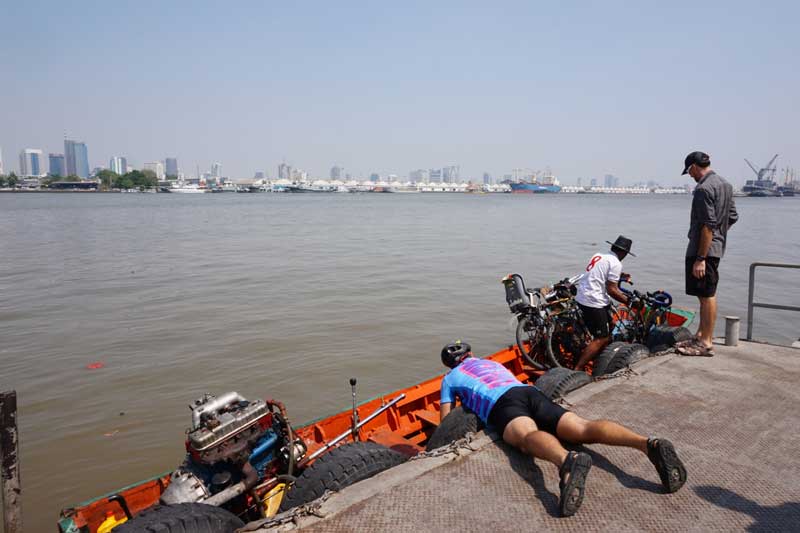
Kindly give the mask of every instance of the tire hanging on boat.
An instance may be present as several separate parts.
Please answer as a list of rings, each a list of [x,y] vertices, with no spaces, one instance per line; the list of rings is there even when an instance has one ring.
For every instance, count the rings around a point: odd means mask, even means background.
[[[559,368],[553,368],[537,379],[534,385],[538,388],[551,400],[556,400],[577,389],[591,383],[593,377],[584,372],[561,367]]]
[[[114,533],[231,533],[244,526],[244,522],[232,513],[220,507],[198,503],[182,503],[171,505],[157,505],[143,511],[124,523],[113,528]]]
[[[603,349],[600,354],[597,355],[593,361],[592,372],[592,376],[595,377],[601,376],[608,373],[607,369],[612,360],[622,348],[629,345],[628,343],[618,341],[610,344]]]
[[[280,513],[323,496],[326,490],[338,491],[357,482],[371,477],[394,466],[401,464],[407,460],[406,456],[384,446],[371,442],[354,442],[339,446],[321,456],[298,476],[294,484],[285,495],[280,506]]]
[[[672,347],[678,342],[692,339],[693,335],[687,328],[680,326],[676,327],[666,326],[657,326],[652,329],[647,337],[646,343],[648,348],[652,353],[656,353],[664,351]]]
[[[483,429],[484,425],[475,413],[467,409],[462,406],[458,406],[452,410],[441,422],[429,439],[425,449],[429,451],[449,444],[464,437],[468,433],[475,433]]]

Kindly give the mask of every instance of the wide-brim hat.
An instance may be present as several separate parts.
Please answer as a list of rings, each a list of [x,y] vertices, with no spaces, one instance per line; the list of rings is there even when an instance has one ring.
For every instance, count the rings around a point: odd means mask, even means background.
[[[637,256],[631,252],[632,240],[621,235],[617,237],[616,242],[605,241],[613,247],[621,250],[634,257]]]

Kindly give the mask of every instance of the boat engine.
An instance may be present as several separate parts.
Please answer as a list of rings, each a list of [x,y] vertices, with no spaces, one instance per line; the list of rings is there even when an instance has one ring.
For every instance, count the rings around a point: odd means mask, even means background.
[[[251,489],[261,481],[286,473],[290,463],[297,464],[306,452],[302,439],[296,439],[293,446],[288,446],[291,430],[280,402],[259,400],[249,401],[234,391],[218,397],[207,394],[190,405],[192,412],[192,426],[187,432],[186,448],[187,455],[183,464],[171,474],[170,483],[161,497],[161,503],[168,504],[204,501],[232,486],[241,483],[244,489],[231,497]],[[217,505],[225,502],[213,500]]]

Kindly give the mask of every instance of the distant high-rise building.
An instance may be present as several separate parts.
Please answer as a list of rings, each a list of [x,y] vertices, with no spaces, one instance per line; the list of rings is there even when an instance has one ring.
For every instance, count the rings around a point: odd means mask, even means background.
[[[447,183],[456,183],[460,181],[460,168],[457,166],[447,166],[442,169],[442,182]]]
[[[66,162],[66,170],[68,175],[75,175],[84,178],[89,178],[88,150],[85,143],[72,140],[64,139],[64,151]]]
[[[484,185],[488,185],[492,183],[492,179],[491,175],[487,172],[484,172],[483,177],[483,183]]]
[[[109,169],[119,175],[127,174],[128,170],[128,167],[126,158],[117,156],[111,158],[109,164]]]
[[[430,174],[428,170],[422,169],[417,169],[409,172],[409,180],[416,183],[428,183]]]
[[[372,173],[369,178],[370,181],[374,183],[380,181],[380,175],[377,173]]]
[[[0,147],[0,175],[4,175],[4,171],[2,153],[2,147]]]
[[[595,178],[591,178],[590,183],[590,187],[597,187],[597,179]]]
[[[582,179],[583,178],[579,177],[577,179],[577,186],[580,187],[581,187],[582,183]]]
[[[330,171],[330,179],[333,180],[341,180],[343,173],[344,168],[337,166],[333,166]]]
[[[281,163],[278,167],[278,179],[288,180],[291,179],[291,167],[285,163]]]
[[[165,176],[164,171],[164,164],[160,161],[154,161],[156,162],[145,163],[143,167],[144,170],[150,170],[154,172],[158,180],[163,180]]]
[[[265,180],[266,178],[265,173],[262,171],[256,171],[254,175],[254,179],[257,180]]]
[[[211,172],[210,172],[212,177],[217,178],[221,177],[221,164],[217,162],[213,162],[211,166]]]
[[[429,181],[432,183],[441,183],[443,180],[443,176],[442,169],[430,169],[429,172]]]
[[[606,174],[604,177],[604,187],[609,188],[615,188],[619,186],[619,179],[613,175],[611,174]]]
[[[65,158],[64,154],[56,153],[49,153],[49,175],[54,176],[61,177],[66,176],[66,165]]]
[[[43,152],[39,149],[29,149],[23,149],[20,153],[20,174],[24,177],[40,177],[44,175],[42,162]]]
[[[165,170],[166,176],[177,177],[179,172],[177,160],[176,158],[169,157],[165,159]]]

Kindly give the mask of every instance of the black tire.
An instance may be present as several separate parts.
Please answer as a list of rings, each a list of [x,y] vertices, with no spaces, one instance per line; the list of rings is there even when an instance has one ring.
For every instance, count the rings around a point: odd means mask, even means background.
[[[553,356],[549,341],[550,336],[547,332],[543,335],[531,335],[531,318],[527,316],[519,320],[516,329],[516,339],[518,348],[526,361],[536,369],[543,370],[556,366],[561,366]],[[545,353],[540,353],[543,346],[545,349]],[[539,350],[537,354],[537,346]]]
[[[683,327],[657,326],[652,329],[647,337],[646,345],[652,353],[662,352],[672,347],[678,342],[692,339],[693,335],[687,328]]]
[[[114,528],[114,533],[231,533],[244,526],[244,522],[236,516],[223,508],[199,503],[182,503],[171,505],[157,505],[138,514],[128,521]]]
[[[611,362],[616,356],[619,351],[623,348],[631,345],[627,343],[618,341],[610,344],[599,354],[595,358],[593,362],[592,372],[592,376],[595,377],[601,376],[608,373],[608,367]]]
[[[605,370],[605,375],[611,374],[629,366],[645,357],[649,357],[650,353],[646,346],[635,343],[626,345],[620,348],[608,364]]]
[[[534,385],[538,388],[551,400],[555,400],[585,385],[591,383],[592,379],[587,373],[561,367],[552,369],[537,379]]]
[[[403,455],[384,446],[371,442],[354,442],[337,447],[321,456],[298,476],[293,486],[283,498],[280,508],[281,512],[314,500],[320,497],[328,490],[337,491],[405,462],[407,458]]]
[[[432,434],[426,446],[426,450],[429,451],[449,444],[464,437],[468,433],[475,433],[481,430],[484,426],[482,422],[475,413],[467,409],[462,406],[458,406],[448,414]]]

